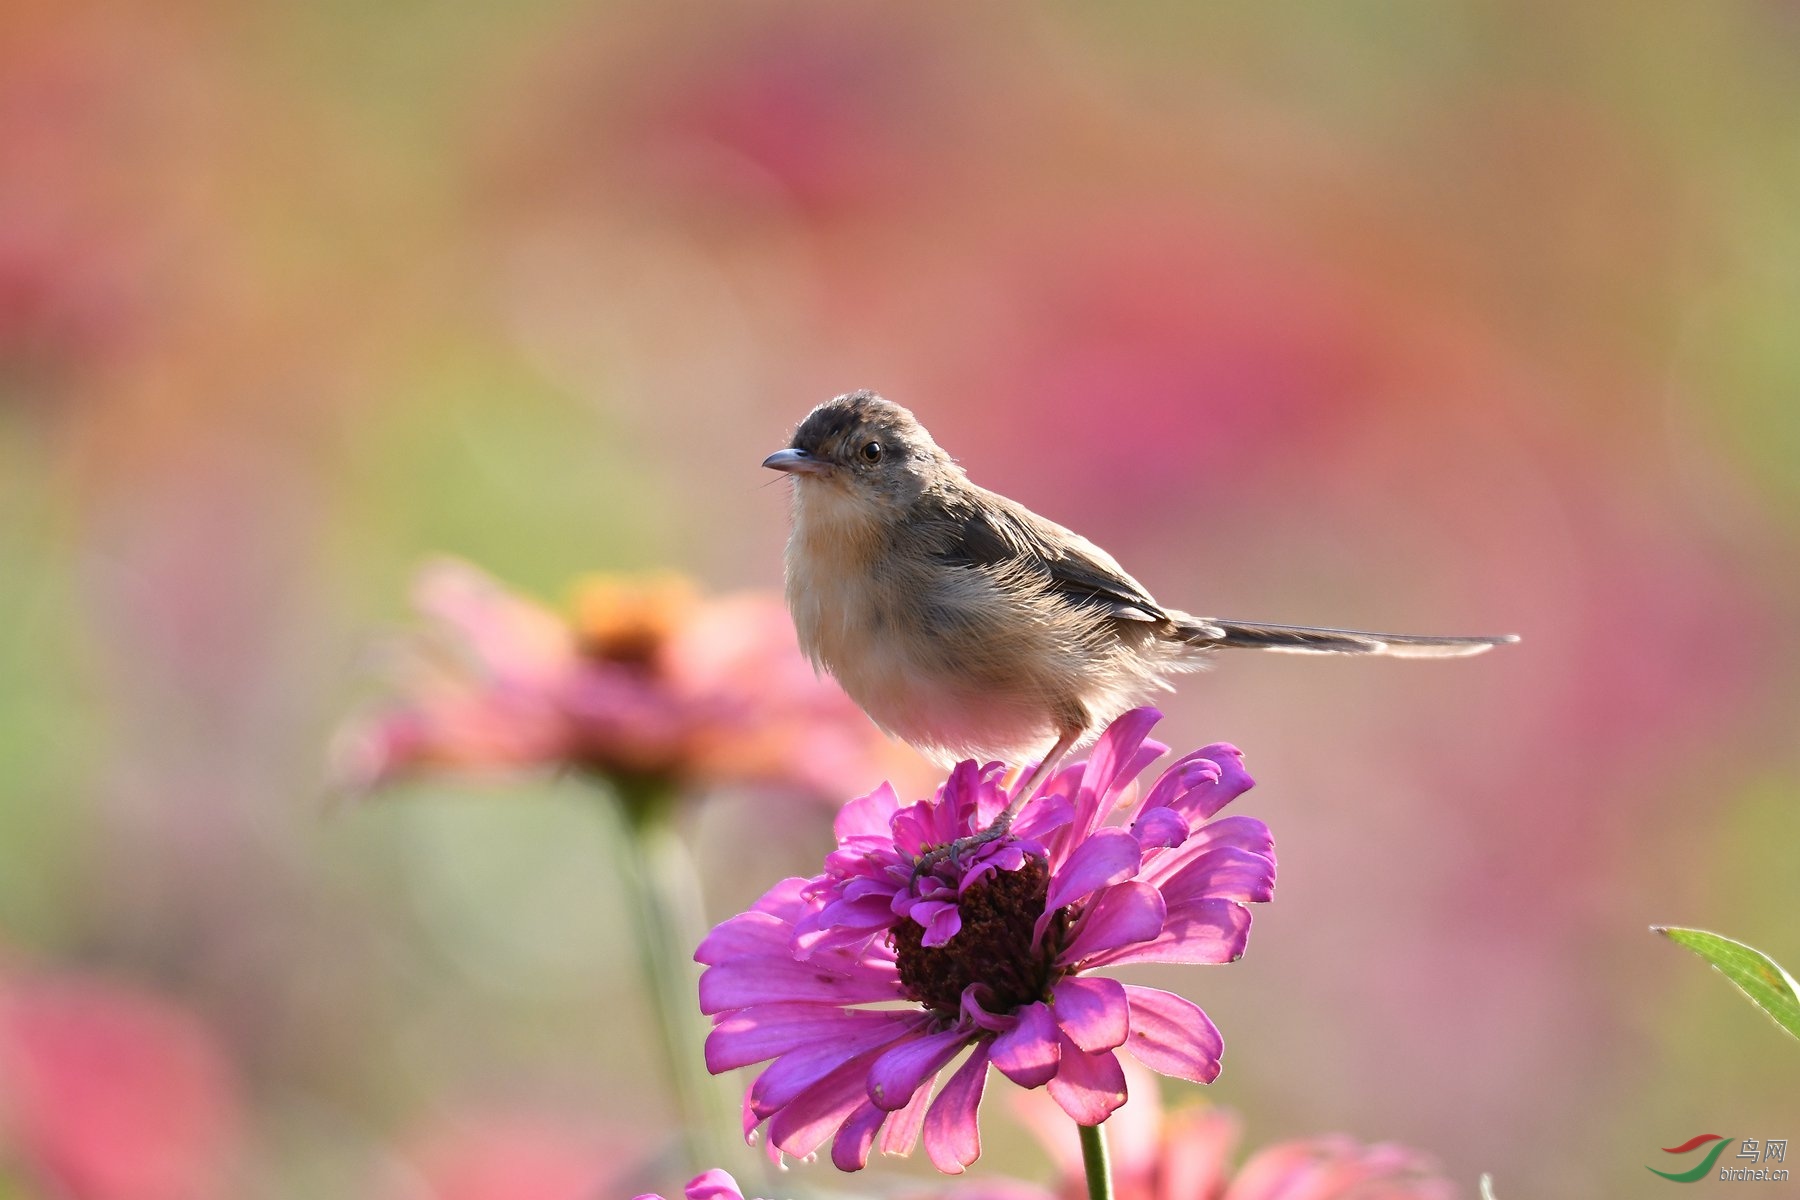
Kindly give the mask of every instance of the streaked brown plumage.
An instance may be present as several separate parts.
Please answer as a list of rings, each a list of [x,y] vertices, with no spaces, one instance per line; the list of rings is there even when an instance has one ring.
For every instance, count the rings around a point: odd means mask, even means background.
[[[1199,668],[1217,648],[1251,648],[1293,652],[1448,657],[1480,653],[1515,637],[1431,637],[1251,623],[1197,617],[1161,605],[1102,548],[1003,496],[973,484],[907,410],[864,390],[820,404],[799,426],[788,448],[770,456],[763,465],[795,476],[792,535],[786,553],[787,597],[802,646],[882,728],[943,761],[987,755],[1013,761],[1050,749],[1020,799],[1068,752],[1181,672]]]

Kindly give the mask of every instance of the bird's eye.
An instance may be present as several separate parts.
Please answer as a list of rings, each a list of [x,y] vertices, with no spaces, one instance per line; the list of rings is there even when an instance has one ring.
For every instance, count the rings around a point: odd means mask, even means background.
[[[870,441],[862,446],[860,453],[862,458],[869,463],[874,463],[880,461],[883,451],[881,444],[877,441]]]

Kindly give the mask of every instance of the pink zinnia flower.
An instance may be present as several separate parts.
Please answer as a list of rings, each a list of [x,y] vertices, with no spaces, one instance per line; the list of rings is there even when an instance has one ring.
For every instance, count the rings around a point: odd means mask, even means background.
[[[687,1200],[746,1200],[734,1177],[723,1169],[714,1168],[697,1175],[686,1184],[683,1193]],[[634,1198],[637,1200],[665,1200],[661,1195],[647,1193]]]
[[[748,783],[785,785],[823,794],[844,774],[893,761],[889,744],[833,683],[817,678],[796,645],[790,620],[778,596],[758,594],[705,599],[679,576],[593,577],[580,582],[569,617],[515,593],[468,563],[445,559],[425,567],[415,584],[414,602],[427,627],[400,646],[396,699],[350,725],[337,744],[337,781],[354,793],[429,771],[484,773],[576,767],[636,788]]]
[[[1127,1064],[1134,1100],[1109,1125],[1114,1200],[1450,1200],[1456,1191],[1425,1156],[1396,1144],[1364,1144],[1341,1134],[1278,1143],[1254,1152],[1234,1173],[1230,1163],[1241,1136],[1241,1122],[1226,1109],[1189,1107],[1165,1114],[1152,1079]],[[1088,1193],[1082,1160],[1055,1106],[1023,1093],[1017,1108],[1055,1166],[1057,1175],[1048,1189],[1010,1180],[965,1186],[940,1194],[944,1200],[1084,1200]]]
[[[1024,1088],[1043,1087],[1078,1124],[1099,1124],[1127,1099],[1120,1047],[1157,1072],[1206,1083],[1218,1075],[1223,1041],[1203,1010],[1180,996],[1095,975],[1097,969],[1136,962],[1224,963],[1242,955],[1251,921],[1247,904],[1271,898],[1275,869],[1272,839],[1264,823],[1244,816],[1210,819],[1252,784],[1234,747],[1216,744],[1175,761],[1134,805],[1126,803],[1134,779],[1166,749],[1144,738],[1161,714],[1144,707],[1121,716],[1100,738],[1089,760],[1064,768],[1027,804],[1006,835],[917,871],[925,853],[982,830],[1007,806],[1000,764],[961,763],[933,799],[903,807],[888,784],[844,807],[836,820],[837,846],[819,877],[785,879],[746,912],[719,925],[699,947],[701,1007],[716,1024],[706,1046],[714,1073],[769,1060],[746,1097],[746,1133],[766,1123],[771,1150],[805,1156],[832,1137],[832,1161],[845,1170],[861,1169],[878,1134],[885,1153],[908,1153],[921,1134],[933,1165],[955,1174],[980,1154],[976,1114],[990,1063]],[[964,1049],[971,1051],[934,1101],[931,1084]],[[1105,824],[1122,807],[1129,807],[1125,825]]]

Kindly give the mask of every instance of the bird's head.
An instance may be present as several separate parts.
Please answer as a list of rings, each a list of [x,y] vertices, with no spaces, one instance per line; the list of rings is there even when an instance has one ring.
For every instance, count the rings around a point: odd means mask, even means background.
[[[799,425],[788,447],[764,459],[763,466],[794,475],[800,496],[831,504],[847,502],[874,516],[884,512],[901,513],[946,473],[958,470],[951,459],[940,449],[910,411],[866,390],[845,394],[818,406]]]

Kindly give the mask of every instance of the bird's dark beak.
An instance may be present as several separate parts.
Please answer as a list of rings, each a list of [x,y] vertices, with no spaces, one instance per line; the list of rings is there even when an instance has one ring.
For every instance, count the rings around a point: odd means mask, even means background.
[[[776,452],[764,459],[762,465],[766,468],[797,475],[814,475],[824,473],[830,469],[830,463],[798,448],[788,448]]]

